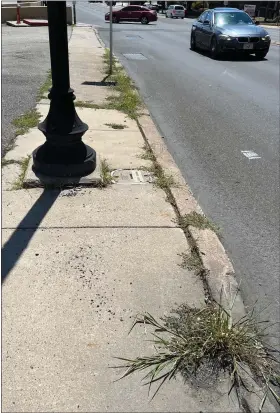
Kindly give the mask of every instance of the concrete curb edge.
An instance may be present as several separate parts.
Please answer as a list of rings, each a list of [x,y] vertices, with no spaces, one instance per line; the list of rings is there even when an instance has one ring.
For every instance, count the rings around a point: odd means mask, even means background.
[[[239,286],[236,279],[233,266],[223,246],[216,233],[209,229],[200,229],[195,227],[189,226],[188,231],[191,237],[191,243],[197,247],[203,267],[204,276],[208,289],[211,298],[221,303],[225,308],[229,308],[235,296],[235,303],[231,312],[234,320],[238,320],[246,314],[245,306],[239,291]],[[144,140],[154,154],[157,162],[166,174],[172,174],[175,180],[176,186],[170,188],[171,193],[173,198],[172,202],[181,217],[193,211],[205,215],[192,193],[158,131],[146,107],[144,112],[137,122],[137,123]],[[247,413],[253,413],[259,411],[260,398],[257,394],[262,391],[251,378],[248,389],[251,387],[252,392],[245,391],[240,397],[242,410]],[[267,412],[271,413],[277,411],[267,398],[265,409],[263,407],[263,413]],[[221,300],[221,290],[223,290],[224,294]]]

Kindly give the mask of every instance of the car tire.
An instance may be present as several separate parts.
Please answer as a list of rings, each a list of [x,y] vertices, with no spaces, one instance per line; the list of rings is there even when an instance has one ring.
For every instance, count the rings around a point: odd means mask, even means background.
[[[256,58],[261,60],[265,58],[268,52],[269,51],[257,51],[259,52],[255,52],[255,54]]]
[[[112,22],[115,23],[119,23],[119,20],[117,16],[113,16],[112,18]]]
[[[184,17],[181,17],[181,19],[184,19]]]
[[[190,46],[191,50],[195,51],[197,49],[195,35],[193,32],[191,35]]]
[[[144,24],[148,24],[149,22],[148,18],[145,16],[144,15],[141,19],[141,23]]]
[[[220,53],[219,46],[216,38],[215,35],[212,39],[211,44],[211,48],[210,50],[212,59],[217,59]]]

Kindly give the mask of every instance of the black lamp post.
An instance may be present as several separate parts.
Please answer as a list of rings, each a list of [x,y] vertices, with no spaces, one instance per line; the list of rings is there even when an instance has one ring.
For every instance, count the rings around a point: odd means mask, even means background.
[[[57,177],[74,177],[85,176],[91,173],[96,167],[96,154],[94,150],[82,142],[82,136],[87,131],[88,127],[77,115],[74,104],[75,96],[70,86],[69,67],[66,9],[66,1],[48,1],[47,4],[52,78],[52,87],[48,96],[51,102],[49,112],[45,120],[37,126],[42,131],[46,138],[46,142],[33,152],[33,170],[43,175]]]

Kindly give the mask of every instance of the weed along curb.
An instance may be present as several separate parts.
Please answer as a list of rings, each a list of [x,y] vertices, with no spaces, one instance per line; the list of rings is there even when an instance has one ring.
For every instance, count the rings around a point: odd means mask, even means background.
[[[144,152],[141,157],[152,162],[150,170],[155,176],[155,184],[166,192],[166,199],[173,207],[177,217],[178,224],[182,229],[191,248],[191,254],[182,254],[182,265],[193,270],[202,279],[205,295],[205,300],[207,304],[219,303],[225,312],[231,315],[233,323],[238,323],[243,319],[247,317],[244,305],[239,290],[239,286],[235,278],[233,267],[218,237],[218,228],[205,217],[200,207],[191,192],[181,173],[165,145],[148,111],[144,106],[137,90],[114,56],[114,68],[115,72],[110,78],[117,83],[116,89],[120,92],[121,104],[115,97],[109,98],[109,107],[122,111],[136,121],[145,143]],[[246,412],[254,412],[259,410],[261,400],[257,394],[264,394],[255,380],[248,379],[251,383],[247,386],[254,391],[240,390],[239,398],[240,406]],[[140,358],[129,362],[127,366],[128,370],[125,376],[136,370]],[[262,406],[262,411],[276,411],[267,398],[268,390],[264,398],[266,406]],[[104,61],[108,67],[108,50],[105,50]],[[151,376],[156,380],[151,371]],[[251,369],[247,366],[248,372]]]

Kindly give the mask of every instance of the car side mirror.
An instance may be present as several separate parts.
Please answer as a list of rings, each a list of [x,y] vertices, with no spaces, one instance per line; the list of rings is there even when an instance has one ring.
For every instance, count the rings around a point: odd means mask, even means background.
[[[210,25],[210,21],[209,20],[205,20],[203,23],[203,25]]]

